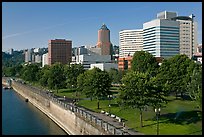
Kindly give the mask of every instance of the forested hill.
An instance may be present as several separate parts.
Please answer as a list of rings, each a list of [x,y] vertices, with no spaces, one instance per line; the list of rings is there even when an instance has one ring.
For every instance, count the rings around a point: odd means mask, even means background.
[[[21,64],[24,62],[24,55],[22,50],[20,51],[14,51],[12,55],[9,54],[2,51],[2,68],[3,66],[6,67],[11,67],[16,65]]]

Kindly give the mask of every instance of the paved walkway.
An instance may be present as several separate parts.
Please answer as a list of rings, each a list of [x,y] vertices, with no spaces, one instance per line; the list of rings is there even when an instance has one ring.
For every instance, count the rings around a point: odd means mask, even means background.
[[[123,126],[123,122],[120,122],[116,119],[109,116],[105,114],[95,112],[91,111],[88,110],[83,108],[83,109],[96,116],[104,121],[108,122],[109,123],[115,127],[118,128],[123,128],[124,131],[127,132],[132,135],[143,135],[143,134],[132,130],[126,126],[124,128]]]
[[[122,130],[130,134],[131,135],[145,135],[136,131],[132,130],[126,126],[124,128],[123,126],[123,122],[119,122],[117,119],[113,118],[108,115],[107,115],[104,113],[98,113],[87,109],[83,107],[77,105],[77,107],[78,107],[83,110],[84,110],[89,113],[93,115],[99,117],[97,118],[101,119],[106,122],[111,124],[112,125],[117,128],[124,129]],[[65,97],[65,101],[61,96],[60,99],[58,96],[58,100],[59,99],[63,102],[66,103],[70,103],[71,99],[72,98],[69,98]]]
[[[82,109],[93,115],[97,116],[100,120],[101,119],[106,122],[109,123],[115,127],[121,129],[126,132],[130,134],[131,135],[145,135],[136,131],[132,130],[126,126],[123,127],[123,122],[119,122],[118,120],[109,116],[104,113],[100,113],[94,112],[85,108],[78,106],[76,107],[80,107],[78,108]],[[49,94],[55,98],[57,98],[61,101],[65,103],[73,103],[74,100],[71,98],[69,98],[65,97],[65,98],[57,96],[53,94],[48,91],[46,91],[37,87],[34,87],[30,85],[27,85],[34,89],[45,93],[48,94]]]

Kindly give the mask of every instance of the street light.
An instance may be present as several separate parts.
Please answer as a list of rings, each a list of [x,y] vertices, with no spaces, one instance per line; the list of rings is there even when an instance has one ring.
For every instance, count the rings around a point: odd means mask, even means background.
[[[159,120],[160,110],[162,109],[158,108],[155,108],[155,112],[157,117],[157,135],[159,135]]]
[[[109,115],[110,113],[110,106],[111,108],[110,101],[110,96],[112,95],[108,95],[109,101],[109,106],[108,104],[109,108]]]

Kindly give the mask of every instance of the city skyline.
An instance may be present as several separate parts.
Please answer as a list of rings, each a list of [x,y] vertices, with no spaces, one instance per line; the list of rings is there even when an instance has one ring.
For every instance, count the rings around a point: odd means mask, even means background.
[[[55,39],[65,39],[73,41],[73,47],[78,47],[84,45],[96,46],[98,38],[98,31],[104,22],[110,30],[110,40],[113,45],[119,46],[119,31],[129,29],[143,29],[143,23],[156,19],[156,14],[163,11],[174,11],[180,16],[188,16],[191,14],[195,14],[195,19],[198,23],[198,44],[202,43],[202,2],[65,2],[2,2],[2,50],[7,51],[11,48],[16,49],[14,50],[37,48],[44,47],[48,47],[48,40]]]

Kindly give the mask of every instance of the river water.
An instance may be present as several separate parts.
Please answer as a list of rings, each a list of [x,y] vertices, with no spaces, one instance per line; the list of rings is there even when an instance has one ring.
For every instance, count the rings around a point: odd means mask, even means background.
[[[66,135],[66,132],[65,132],[56,124],[49,118],[29,102],[25,102],[25,99],[21,96],[11,89],[4,90],[2,87],[2,134],[5,135]]]

